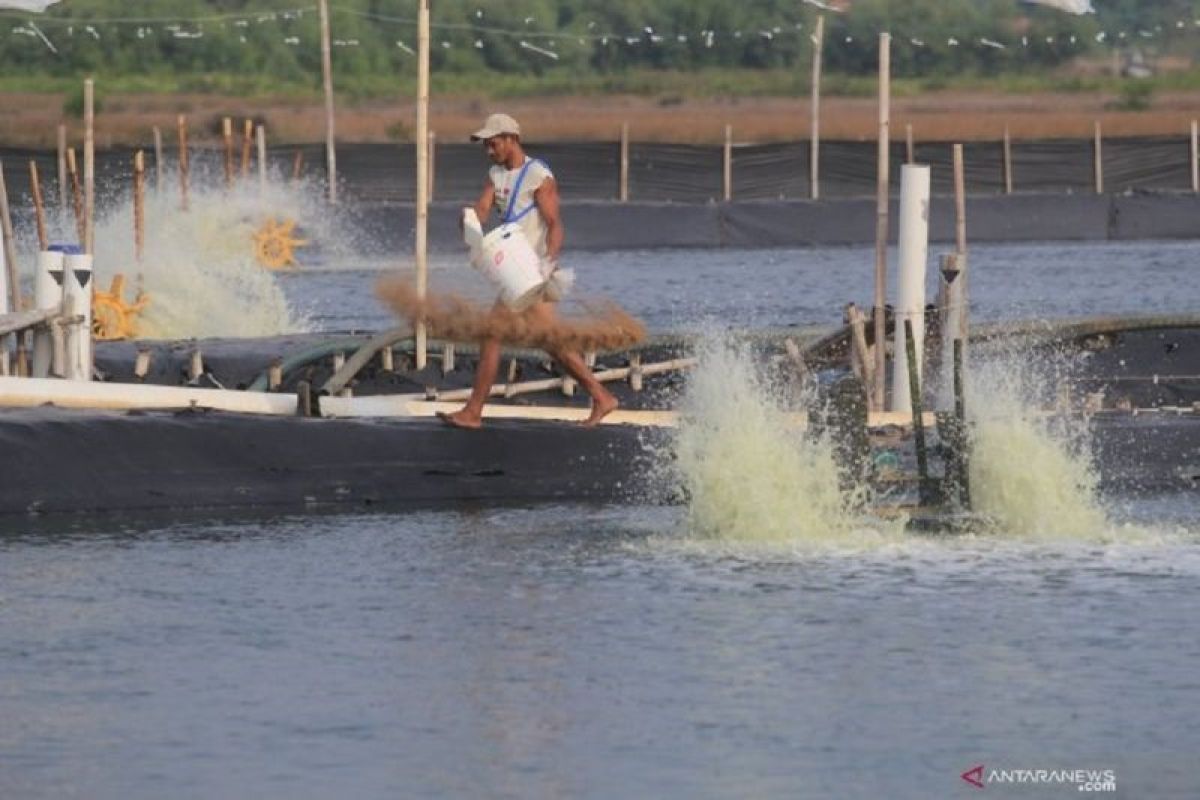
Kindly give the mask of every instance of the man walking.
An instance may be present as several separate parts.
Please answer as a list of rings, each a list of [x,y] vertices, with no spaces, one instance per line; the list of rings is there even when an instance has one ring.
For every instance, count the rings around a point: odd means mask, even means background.
[[[548,166],[540,160],[530,158],[522,148],[519,123],[508,114],[491,114],[481,129],[472,134],[471,140],[484,143],[486,152],[493,165],[474,209],[481,222],[487,220],[494,208],[502,224],[514,224],[519,228],[541,259],[543,276],[550,280],[545,295],[521,313],[539,326],[550,326],[556,317],[555,302],[559,295],[553,280],[564,238],[556,181]],[[471,395],[462,409],[456,412],[438,414],[443,421],[452,426],[472,429],[481,427],[483,407],[495,381],[501,358],[501,342],[493,337],[480,342],[480,356]],[[579,353],[562,347],[546,351],[592,398],[591,415],[581,424],[592,428],[618,407],[618,401],[594,376]],[[491,313],[498,315],[515,313],[498,301]]]

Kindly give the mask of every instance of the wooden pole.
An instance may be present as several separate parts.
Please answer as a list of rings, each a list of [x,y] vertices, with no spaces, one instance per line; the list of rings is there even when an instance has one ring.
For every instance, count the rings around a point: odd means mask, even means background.
[[[187,121],[185,116],[181,114],[177,117],[178,135],[179,157],[178,165],[181,196],[181,209],[187,211],[189,207],[189,155]]]
[[[295,182],[299,181],[302,175],[304,158],[302,150],[298,149],[295,152],[293,160],[292,177],[292,181]]]
[[[249,174],[254,134],[254,122],[247,118],[244,122],[243,131],[240,170],[242,180],[248,179]]]
[[[911,165],[916,163],[915,158],[915,148],[912,123],[908,123],[906,126],[906,163]]]
[[[44,205],[40,182],[39,173],[36,161],[31,159],[29,163],[31,191],[33,199],[37,232],[39,245],[39,249],[43,251],[47,250],[49,243],[46,222]]]
[[[0,161],[0,234],[3,238],[3,245],[6,264],[6,269],[9,309],[14,313],[21,311],[22,307],[16,254],[15,241],[3,164]]]
[[[260,194],[265,194],[267,186],[267,163],[265,126],[260,124],[256,129],[256,137],[259,185]]]
[[[823,61],[824,16],[817,16],[816,30],[812,38],[813,46],[812,82],[810,107],[811,117],[810,146],[810,198],[817,201],[820,197],[820,157],[820,119],[821,85]]]
[[[622,123],[621,127],[619,157],[620,161],[618,195],[619,202],[626,203],[629,199],[629,175],[630,161],[629,136],[630,130],[628,121]]]
[[[958,316],[961,327],[955,334],[965,338],[967,334],[969,309],[965,305],[968,294],[969,276],[969,265],[967,243],[965,175],[964,148],[962,144],[954,144],[953,149],[953,164],[955,191],[956,229],[956,255],[958,268],[961,272],[959,279],[961,295],[964,304]]]
[[[85,250],[87,254],[94,254],[95,173],[94,110],[94,80],[89,78],[84,82],[84,103],[85,131],[84,162]]]
[[[232,119],[228,117],[224,117],[222,123],[222,132],[224,155],[224,172],[225,184],[227,189],[232,187],[234,176]]]
[[[1097,194],[1103,194],[1104,190],[1103,162],[1102,149],[1102,128],[1101,123],[1098,119],[1094,125],[1094,160],[1095,190]]]
[[[882,33],[879,40],[879,109],[877,211],[874,320],[875,362],[872,410],[881,411],[885,406],[886,362],[886,329],[885,312],[887,288],[887,263],[890,161],[889,153],[890,141],[890,34]]]
[[[80,245],[84,244],[86,235],[84,220],[83,194],[74,147],[67,149],[67,166],[69,174],[72,199],[72,207],[76,223],[77,238]]]
[[[1193,193],[1200,193],[1200,122],[1194,119],[1191,123],[1191,139],[1190,156]]]
[[[144,254],[145,230],[145,208],[144,204],[145,184],[145,168],[143,151],[139,150],[134,155],[134,202],[133,206],[135,249],[135,257],[138,264],[142,262]]]
[[[67,143],[67,130],[65,124],[59,124],[57,130],[57,162],[59,205],[60,214],[65,214],[68,207],[68,180],[66,159]]]
[[[733,196],[732,177],[732,142],[733,132],[732,125],[728,124],[725,127],[725,137],[723,153],[723,198],[725,202],[730,202]]]
[[[852,362],[856,362],[860,369],[859,376],[866,390],[867,395],[871,396],[874,379],[874,365],[871,359],[865,336],[866,318],[860,309],[852,303],[846,307],[845,317],[850,330],[851,342]]]
[[[153,134],[155,158],[155,192],[161,191],[164,180],[164,175],[165,169],[163,139],[161,129],[157,126],[153,126]]]
[[[1003,174],[1005,189],[1005,194],[1013,194],[1013,175],[1012,144],[1009,126],[1006,124],[1004,128],[1003,151]]]
[[[958,484],[959,500],[962,506],[967,509],[971,508],[970,472],[970,442],[966,435],[964,371],[964,349],[966,342],[964,338],[956,338],[953,343],[953,375],[955,406],[955,416],[962,432],[962,444],[955,459],[958,469]]]
[[[904,323],[908,378],[918,471],[918,484],[919,502],[924,506],[928,501],[929,468],[924,426],[924,414],[912,320],[905,318]]]
[[[328,197],[331,204],[337,204],[337,181],[336,166],[334,100],[332,77],[328,0],[319,0],[318,5],[320,22],[321,58],[325,108]],[[419,0],[424,14],[428,15],[428,0]],[[425,131],[419,131],[421,143],[425,141]]]
[[[417,171],[416,182],[417,190],[415,259],[418,297],[422,300],[426,297],[428,276],[427,249],[428,223],[428,150],[425,145],[428,140],[429,124],[428,120],[430,65],[430,13],[429,0],[419,0],[418,25],[418,83],[416,140],[417,144]],[[427,362],[427,327],[424,320],[419,320],[415,329],[415,365],[418,370],[423,369]],[[327,99],[327,107],[331,109],[331,94]],[[320,0],[323,8],[326,0]]]
[[[436,157],[436,131],[430,130],[428,137],[428,201],[432,203],[435,198],[435,189],[436,183],[435,179]]]

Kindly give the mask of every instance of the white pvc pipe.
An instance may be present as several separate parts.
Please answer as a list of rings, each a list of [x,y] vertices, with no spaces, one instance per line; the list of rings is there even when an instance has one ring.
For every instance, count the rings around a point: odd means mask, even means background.
[[[912,410],[908,370],[907,341],[904,326],[905,320],[911,320],[917,361],[917,373],[920,380],[923,361],[925,292],[928,245],[930,190],[930,168],[926,165],[906,165],[902,167],[899,218],[899,283],[895,319],[892,406],[893,411],[908,412]]]
[[[83,323],[68,328],[66,379],[90,381],[92,373],[92,325],[93,257],[89,254],[67,254],[64,258],[63,297],[72,296],[74,303],[74,314],[83,316]]]
[[[41,251],[38,255],[34,287],[34,306],[40,310],[53,310],[61,306],[63,298],[63,275],[64,253],[56,251]],[[34,331],[32,361],[32,377],[43,378],[48,376],[51,368],[53,349],[53,338],[49,330],[43,327]]]
[[[0,408],[37,407],[50,403],[62,408],[108,410],[199,408],[240,413],[290,416],[296,413],[297,400],[295,395],[289,394],[166,386],[29,378],[0,377]]]

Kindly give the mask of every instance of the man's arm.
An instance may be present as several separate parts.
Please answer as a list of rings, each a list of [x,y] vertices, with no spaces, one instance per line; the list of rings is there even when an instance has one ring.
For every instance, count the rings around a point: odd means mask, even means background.
[[[551,177],[545,179],[535,192],[534,197],[540,214],[547,227],[547,258],[551,261],[557,261],[563,244],[564,236],[564,231],[560,215],[560,204],[556,181]]]
[[[486,227],[491,210],[494,204],[495,192],[495,187],[489,179],[485,184],[480,196],[474,205],[474,209],[481,225]]]

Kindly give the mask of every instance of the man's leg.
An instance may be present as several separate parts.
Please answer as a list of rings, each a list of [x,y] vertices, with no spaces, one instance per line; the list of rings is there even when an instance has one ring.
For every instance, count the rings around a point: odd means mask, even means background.
[[[594,427],[606,416],[617,408],[619,404],[617,400],[596,378],[579,353],[563,350],[552,350],[549,354],[563,366],[564,370],[582,386],[592,398],[592,407],[590,416],[581,424],[585,427]]]
[[[501,342],[495,339],[487,339],[480,343],[480,355],[471,394],[464,407],[459,411],[452,413],[439,413],[439,417],[446,423],[457,427],[470,428],[477,428],[481,426],[482,411],[496,378],[501,358]]]

